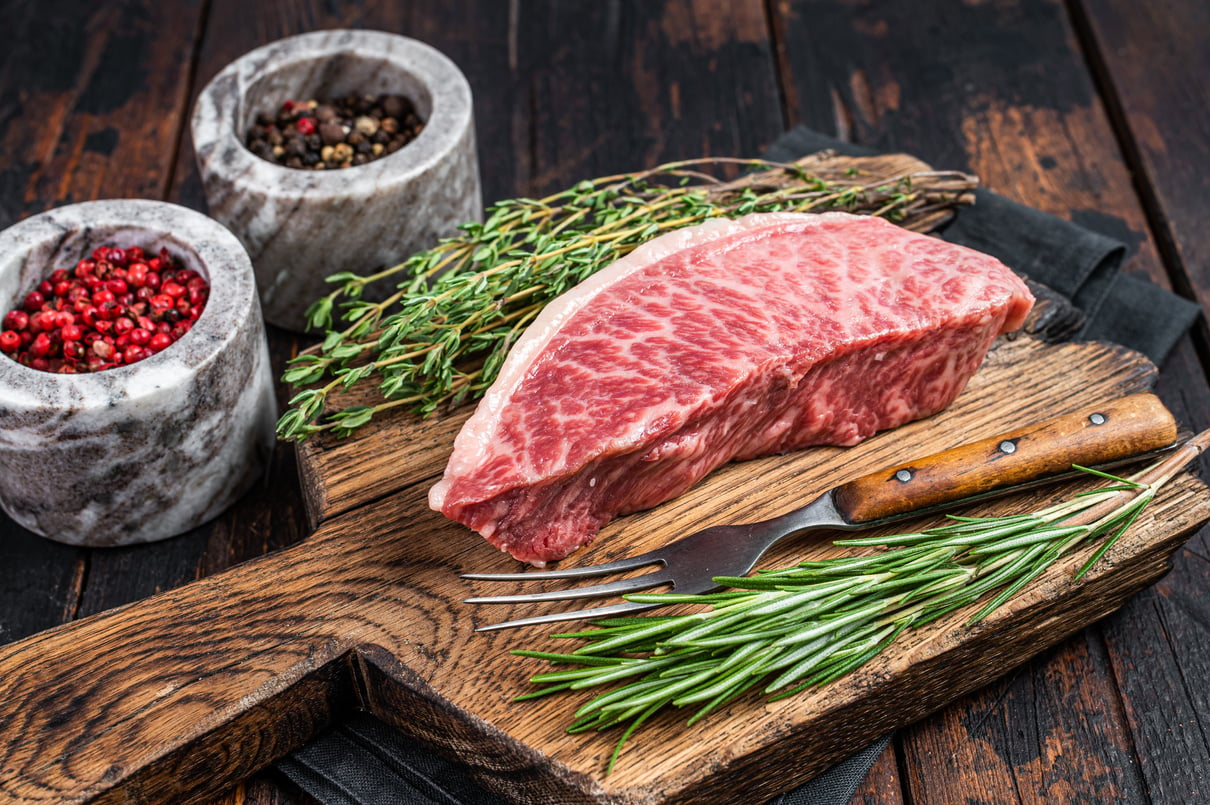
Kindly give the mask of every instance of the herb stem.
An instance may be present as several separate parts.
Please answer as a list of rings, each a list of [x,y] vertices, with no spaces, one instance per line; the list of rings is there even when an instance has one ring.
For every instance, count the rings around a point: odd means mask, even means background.
[[[917,628],[964,607],[979,606],[966,622],[969,627],[983,620],[1073,550],[1101,541],[1074,576],[1078,581],[1100,559],[1169,480],[1210,445],[1210,430],[1188,441],[1169,456],[1129,479],[1085,469],[1114,483],[1030,513],[997,517],[949,517],[944,524],[915,533],[837,540],[838,546],[883,548],[874,554],[812,561],[747,577],[718,577],[714,581],[731,589],[705,594],[642,593],[625,596],[629,601],[699,606],[697,610],[669,616],[643,615],[608,619],[587,630],[554,636],[583,641],[571,654],[518,650],[514,654],[580,667],[532,676],[531,683],[544,686],[519,698],[529,699],[569,689],[580,690],[621,683],[578,708],[571,730],[601,729],[628,723],[609,760],[609,771],[638,726],[664,707],[698,706],[690,725],[756,686],[772,698],[783,698],[849,674],[888,648],[906,628]]]

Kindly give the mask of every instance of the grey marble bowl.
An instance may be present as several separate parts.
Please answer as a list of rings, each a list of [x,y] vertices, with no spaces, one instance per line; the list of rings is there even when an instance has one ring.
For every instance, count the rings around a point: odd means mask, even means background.
[[[275,404],[266,340],[250,262],[239,242],[225,229],[199,213],[163,202],[120,200],[76,204],[37,215],[0,232],[0,306],[9,311],[55,268],[68,267],[101,245],[167,250],[210,282],[210,295],[204,310],[190,331],[165,350],[132,365],[89,374],[65,375],[36,371],[0,355],[0,505],[15,521],[43,536],[73,545],[102,546],[148,542],[181,533],[219,514],[261,476],[273,448]]]
[[[223,69],[203,90],[194,109],[191,132],[210,215],[233,231],[252,257],[265,320],[290,330],[304,331],[306,307],[333,288],[323,280],[339,270],[365,274],[393,264],[455,232],[457,225],[483,217],[469,83],[453,63],[440,52],[418,41],[381,32],[337,30],[291,36],[250,52]],[[283,167],[254,155],[244,145],[245,134],[259,112],[274,113],[285,100],[331,99],[352,94],[398,93],[409,97],[425,124],[420,136],[393,154],[356,167],[318,171]]]

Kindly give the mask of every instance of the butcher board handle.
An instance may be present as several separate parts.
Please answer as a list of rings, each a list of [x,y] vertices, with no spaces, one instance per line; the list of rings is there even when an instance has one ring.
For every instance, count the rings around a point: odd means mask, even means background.
[[[1070,471],[1073,465],[1090,466],[1112,462],[1173,445],[1179,431],[1172,415],[1154,394],[1140,393],[1087,408],[1078,412],[876,472],[845,483],[834,490],[834,501],[841,514],[851,523],[865,523],[989,493]]]

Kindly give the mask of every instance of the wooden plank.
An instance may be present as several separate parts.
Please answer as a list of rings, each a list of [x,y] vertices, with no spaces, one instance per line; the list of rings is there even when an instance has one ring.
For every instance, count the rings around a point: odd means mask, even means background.
[[[73,619],[87,570],[86,553],[74,547],[50,542],[22,528],[5,515],[0,515],[0,643],[7,643]]]
[[[267,773],[254,775],[221,796],[216,797],[211,801],[211,805],[310,805],[315,801],[304,794],[282,787],[274,775]]]
[[[1210,6],[1195,0],[1165,0],[1144,4],[1110,0],[1082,0],[1072,6],[1095,68],[1099,71],[1111,113],[1117,121],[1128,158],[1141,177],[1140,188],[1156,229],[1156,234],[1173,267],[1185,275],[1177,281],[1206,307],[1210,304],[1210,233],[1205,225],[1205,200],[1210,193],[1210,88],[1205,78],[1210,72],[1210,57],[1205,40],[1210,28]]]
[[[1210,778],[1210,749],[1207,745],[1207,703],[1204,696],[1210,685],[1204,625],[1210,621],[1210,602],[1207,598],[1207,529],[1202,529],[1173,557],[1174,569],[1164,579],[1132,600],[1098,629],[1107,653],[1106,661],[1114,676],[1121,705],[1138,757],[1138,767],[1152,802],[1197,800],[1206,790],[1206,780]],[[1171,408],[1181,420],[1204,428],[1210,421],[1210,404],[1204,394],[1192,393],[1185,378],[1198,376],[1203,370],[1198,362],[1181,352],[1168,361],[1159,383],[1159,392],[1172,401]]]
[[[1204,78],[1210,68],[1204,33],[1210,29],[1210,11],[1204,3],[1169,1],[1144,5],[1099,0],[1072,4],[1080,31],[1106,93],[1128,158],[1140,178],[1141,193],[1177,286],[1206,306],[1210,299],[1210,238],[1204,224],[1205,197],[1210,187],[1210,114],[1206,113],[1210,95]],[[1104,635],[1122,691],[1123,703],[1141,759],[1140,768],[1156,801],[1205,797],[1210,765],[1204,692],[1210,684],[1210,669],[1204,656],[1190,647],[1205,644],[1203,624],[1210,618],[1210,601],[1206,601],[1207,537],[1204,533],[1176,557],[1176,571],[1107,624]],[[1189,395],[1189,404],[1204,409],[1204,402]]]
[[[229,0],[214,0],[198,66],[198,89],[226,64],[248,50],[286,35],[330,27],[376,28],[420,39],[443,51],[465,72],[473,91],[484,198],[489,201],[561,187],[579,178],[645,167],[660,161],[706,154],[755,154],[781,130],[782,119],[763,8],[759,2],[730,3],[725,0],[675,0],[661,5],[581,3],[536,4],[430,0],[411,3],[350,3],[320,8],[299,0],[287,0],[267,8]],[[186,179],[181,196],[200,201],[201,195],[194,179]]]
[[[1122,155],[1117,151],[1106,113],[1083,63],[1063,5],[1055,0],[1015,0],[1005,3],[939,4],[931,9],[918,4],[812,3],[791,1],[775,5],[774,28],[787,60],[781,65],[793,121],[864,145],[914,154],[937,167],[968,169],[980,177],[982,184],[1000,194],[1123,240],[1135,252],[1130,269],[1146,271],[1156,282],[1167,283]]]
[[[565,187],[578,179],[650,167],[669,160],[711,155],[755,155],[782,130],[783,123],[764,10],[760,3],[719,0],[676,0],[660,4],[550,3],[543,8],[519,7],[515,30],[517,61],[510,66],[530,111],[528,144],[533,161],[525,180],[515,182],[510,195],[536,193]]]
[[[99,198],[164,198],[185,106],[191,48],[201,10],[197,0],[151,6],[132,0],[82,8],[76,3],[55,1],[43,3],[10,4],[6,9],[6,30],[10,44],[0,56],[0,71],[6,78],[0,103],[0,147],[7,156],[0,170],[0,226],[6,226],[24,216],[56,205]]]
[[[147,9],[143,3],[131,0],[86,7],[67,2],[9,4],[4,11],[7,45],[0,54],[0,154],[0,227],[6,227],[22,217],[62,204],[99,198],[162,197],[170,176],[178,131],[183,120],[192,43],[202,10],[197,2],[159,4]],[[123,585],[123,576],[114,577],[103,554],[56,544],[28,533],[3,516],[0,544],[0,641],[7,642],[71,619],[91,605],[82,597],[101,588]],[[152,588],[175,583],[160,561],[146,554],[136,564]],[[103,607],[121,604],[147,593],[136,588],[104,597]]]
[[[123,2],[86,11],[23,5],[4,68],[15,88],[13,114],[0,122],[0,144],[13,155],[3,187],[5,209],[21,215],[68,202],[110,197],[165,197],[172,176],[180,129],[186,122],[192,48],[203,13],[199,3],[160,4],[148,10],[139,2]],[[196,528],[187,535],[152,545],[101,551],[80,551],[29,537],[5,541],[2,550],[14,552],[13,559],[0,565],[18,577],[0,588],[18,595],[35,582],[66,597],[45,610],[24,600],[2,610],[20,620],[2,635],[11,640],[73,618],[128,603],[300,539],[304,522],[292,449],[280,450],[264,483],[219,520]],[[276,365],[283,365],[287,356],[280,345],[273,357]],[[12,177],[28,169],[25,186],[18,187]]]
[[[1122,702],[1134,740],[1140,751],[1140,770],[1152,801],[1196,801],[1206,796],[1206,709],[1210,704],[1205,683],[1210,672],[1204,650],[1206,605],[1203,599],[1210,574],[1206,558],[1183,550],[1176,558],[1182,572],[1171,574],[1147,591],[1126,610],[1106,623],[1104,630],[1114,672],[1121,678]],[[1140,639],[1135,630],[1148,629],[1149,639]]]
[[[330,521],[303,543],[141,602],[0,648],[0,695],[11,707],[0,715],[0,751],[7,759],[0,781],[2,796],[32,799],[200,798],[225,789],[302,741],[358,697],[362,706],[416,738],[465,760],[498,795],[518,801],[685,801],[732,791],[747,802],[792,787],[887,729],[919,718],[963,691],[985,684],[1025,657],[1108,612],[1165,571],[1169,555],[1210,512],[1205,487],[1187,476],[1168,491],[1084,583],[1072,583],[1075,555],[978,628],[961,629],[962,614],[910,635],[867,668],[826,688],[775,704],[744,700],[688,732],[680,714],[666,714],[646,727],[626,762],[608,779],[601,772],[616,735],[567,736],[563,730],[574,703],[562,697],[516,705],[532,667],[506,654],[522,640],[531,647],[556,646],[539,632],[475,634],[475,624],[524,611],[483,612],[459,603],[475,586],[457,576],[464,570],[504,569],[515,564],[471,533],[428,509],[422,484]],[[792,505],[807,488],[819,488],[903,458],[904,442],[928,452],[995,432],[1005,419],[1039,419],[1148,386],[1155,373],[1131,352],[1095,345],[1041,346],[1031,338],[1001,343],[964,395],[947,412],[847,449],[825,448],[731,465],[668,505],[617,521],[582,559],[591,562],[635,552],[688,530],[703,520],[742,520]],[[835,553],[827,544],[781,546],[765,560],[769,566]],[[431,466],[438,467],[450,446],[433,444]]]
[[[892,741],[883,751],[870,769],[866,777],[858,787],[851,801],[855,805],[904,805],[903,785],[900,779],[896,742]]]
[[[1080,797],[1075,792],[1096,791],[1100,802],[1143,802],[1145,789],[1134,766],[1125,727],[1120,718],[1112,718],[1114,700],[1104,701],[1097,686],[1085,684],[1086,679],[1105,673],[1104,658],[1092,658],[1088,647],[1096,641],[1076,640],[1012,672],[983,691],[960,702],[911,731],[916,749],[909,764],[911,791],[925,801],[1056,802]],[[1071,751],[1084,746],[1100,748],[1097,752]],[[958,733],[965,738],[955,743],[951,735]]]
[[[914,153],[941,167],[967,167],[996,192],[1122,240],[1131,250],[1127,270],[1144,272],[1162,285],[1171,285],[1102,101],[1087,70],[1063,4],[1049,0],[1019,0],[1015,2],[936,5],[778,2],[772,16],[792,120],[866,144]],[[1088,734],[1084,722],[1092,717],[1124,722],[1128,716],[1117,710],[1078,710],[1058,708],[1047,699],[1047,686],[1033,686],[1009,698],[993,688],[958,704],[940,720],[908,732],[903,739],[912,795],[922,801],[957,801],[970,792],[971,780],[1006,781],[997,791],[1008,801],[1023,801],[1040,781],[1078,797],[1100,798],[1099,779],[1090,771],[1097,755],[1134,758],[1138,732],[1107,727],[1104,734]],[[1162,739],[1162,727],[1154,725],[1151,743],[1138,746],[1144,767],[1159,764],[1146,789],[1165,790],[1157,779],[1180,765],[1180,779],[1205,778],[1205,749]],[[1175,405],[1207,396],[1205,377],[1187,338],[1165,365],[1172,378],[1160,390]],[[1021,670],[1023,680],[1044,679],[1052,685],[1071,686],[1071,671],[1099,638],[1093,631]],[[1119,618],[1139,654],[1147,651],[1174,683],[1185,657],[1155,656],[1155,625],[1136,615],[1133,603]],[[1094,664],[1078,682],[1107,703],[1118,699],[1119,645],[1113,642],[1109,661]],[[1024,755],[1010,728],[984,735],[976,751],[963,725],[998,707],[1007,709],[1004,722],[1028,734],[1036,746]],[[1017,762],[1030,754],[1046,758],[1058,735],[1063,752],[1084,759],[1069,779],[1039,777],[1037,763]],[[1138,93],[1149,93],[1151,50],[1144,37],[1127,60],[1138,77]],[[959,767],[940,766],[937,759],[964,757],[982,750],[978,777]],[[1195,704],[1186,693],[1166,686],[1154,696],[1172,696],[1187,720]],[[1210,422],[1200,411],[1182,412],[1182,421],[1197,429]],[[1173,578],[1196,578],[1179,555]],[[1137,793],[1129,778],[1111,780],[1118,790]],[[1137,710],[1147,713],[1150,696],[1141,697]],[[1137,693],[1152,692],[1140,674]],[[1188,71],[1183,86],[1190,87],[1198,72]],[[1176,69],[1181,57],[1164,55]]]

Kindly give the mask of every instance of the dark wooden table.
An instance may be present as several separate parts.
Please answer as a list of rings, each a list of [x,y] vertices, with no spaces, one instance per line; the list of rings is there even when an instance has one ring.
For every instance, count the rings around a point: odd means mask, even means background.
[[[756,155],[790,125],[802,124],[874,147],[912,152],[939,167],[969,169],[995,191],[1125,241],[1132,251],[1127,268],[1208,305],[1210,273],[1210,6],[1200,0],[1021,0],[917,3],[772,0],[553,1],[449,0],[249,3],[230,0],[87,2],[0,0],[0,227],[56,205],[98,198],[154,197],[206,209],[187,131],[193,100],[210,77],[243,52],[287,34],[334,27],[374,28],[419,38],[447,53],[473,85],[484,199],[543,193],[579,179],[697,155]],[[897,736],[878,761],[855,802],[1177,802],[1210,800],[1210,547],[1205,530],[1178,552],[1172,573],[1114,615]],[[0,519],[0,642],[6,642],[212,574],[306,537],[293,449],[281,445],[265,482],[215,522],[157,545],[89,551],[46,541]],[[1210,427],[1210,345],[1202,322],[1162,366],[1159,393],[1186,426]],[[265,772],[230,792],[226,800],[264,803],[298,800]],[[279,330],[269,334],[276,368],[300,346],[296,338]]]

